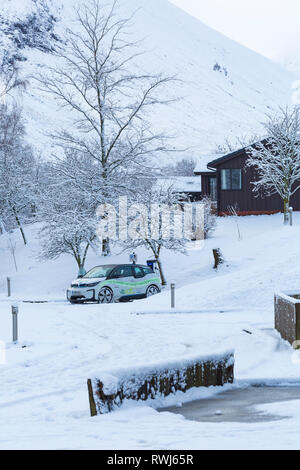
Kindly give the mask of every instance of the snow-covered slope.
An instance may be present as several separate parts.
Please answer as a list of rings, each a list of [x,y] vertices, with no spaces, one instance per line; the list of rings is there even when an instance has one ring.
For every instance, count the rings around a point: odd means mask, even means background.
[[[0,236],[0,354],[3,340],[6,344],[6,363],[2,364],[0,355],[0,410],[2,421],[0,428],[0,449],[16,448],[27,449],[109,449],[256,448],[299,448],[299,400],[282,408],[271,407],[271,413],[290,418],[275,422],[225,423],[193,422],[169,413],[160,414],[145,404],[127,403],[126,407],[108,415],[90,419],[86,379],[98,372],[172,361],[235,348],[235,388],[253,383],[268,384],[299,383],[300,372],[299,361],[290,345],[282,340],[274,328],[274,291],[299,290],[300,279],[299,268],[295,261],[299,256],[300,214],[295,212],[294,227],[282,226],[282,215],[245,217],[238,220],[242,240],[238,239],[237,222],[233,217],[219,218],[217,231],[207,240],[202,250],[193,252],[188,256],[164,252],[162,258],[168,280],[175,279],[177,315],[165,313],[170,307],[170,293],[168,289],[158,296],[128,304],[113,304],[104,306],[95,304],[71,305],[65,300],[65,290],[76,271],[75,261],[69,256],[62,256],[58,260],[40,264],[35,258],[38,248],[37,225],[27,226],[26,231],[30,244],[24,248],[19,232],[15,231],[11,236],[16,245],[16,258],[19,271],[15,273],[11,255],[7,249],[7,236]],[[19,344],[11,344],[11,301],[19,303]],[[160,402],[161,407],[211,395],[212,390],[195,390],[192,396],[181,394]],[[227,262],[216,273],[213,269],[212,248],[219,246]],[[90,251],[87,268],[99,263],[101,259]],[[6,275],[11,277],[12,299],[8,300],[6,293]],[[127,255],[113,255],[108,262],[127,262]],[[25,303],[20,300],[48,300],[48,303]],[[147,254],[138,251],[138,260],[143,262]],[[182,313],[185,309],[198,313]],[[164,314],[152,313],[164,309]],[[134,312],[149,313],[135,316]]]
[[[127,13],[138,8],[132,29],[136,38],[145,38],[143,48],[149,52],[141,61],[140,66],[154,72],[163,71],[169,74],[177,74],[183,81],[176,92],[184,99],[154,117],[154,122],[158,122],[161,127],[171,131],[176,138],[174,144],[183,147],[192,147],[197,156],[211,151],[226,138],[259,132],[265,113],[279,105],[291,101],[291,88],[295,76],[278,65],[238,44],[211,29],[165,0],[123,0],[123,4]],[[0,6],[0,44],[14,53],[20,55],[24,75],[34,76],[43,64],[49,64],[53,59],[51,52],[64,28],[70,26],[74,13],[74,0],[2,0]],[[46,150],[44,133],[52,128],[62,124],[63,114],[57,112],[53,100],[43,101],[32,79],[30,79],[30,86],[24,99],[24,105],[27,116],[29,136],[32,142]]]
[[[285,68],[289,71],[298,75],[299,77],[300,75],[300,55],[294,55],[296,56],[291,56],[284,59],[279,62],[283,65],[284,69]]]

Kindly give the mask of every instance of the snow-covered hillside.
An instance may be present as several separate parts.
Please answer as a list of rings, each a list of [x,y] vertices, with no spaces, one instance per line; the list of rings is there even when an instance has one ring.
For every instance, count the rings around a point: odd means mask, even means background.
[[[165,0],[123,0],[125,14],[138,8],[132,27],[134,38],[144,38],[143,49],[149,52],[140,59],[140,67],[154,72],[162,71],[170,75],[176,74],[182,81],[174,91],[184,99],[153,117],[153,122],[158,122],[159,126],[170,131],[175,138],[174,145],[181,147],[192,147],[196,156],[212,151],[227,138],[260,132],[265,113],[281,104],[291,102],[292,84],[296,77],[278,65],[236,43],[211,29]],[[0,44],[12,54],[19,57],[23,73],[29,77],[30,85],[24,99],[24,103],[30,140],[46,154],[52,152],[45,144],[45,132],[63,124],[65,115],[58,113],[53,100],[42,98],[32,77],[39,71],[43,65],[51,63],[53,59],[51,52],[60,42],[65,27],[71,27],[74,14],[74,0],[2,0],[0,7]]]
[[[280,61],[283,66],[284,67],[289,71],[298,75],[299,78],[300,74],[300,56],[298,55],[294,56],[292,56],[284,59]]]

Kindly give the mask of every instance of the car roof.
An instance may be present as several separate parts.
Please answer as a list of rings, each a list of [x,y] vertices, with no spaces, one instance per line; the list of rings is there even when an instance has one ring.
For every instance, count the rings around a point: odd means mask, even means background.
[[[122,266],[131,267],[138,267],[149,268],[149,266],[140,264],[129,264],[123,263],[125,264],[119,264],[114,266],[117,267]]]
[[[123,264],[106,264],[94,266],[94,267],[89,270],[91,270],[95,268],[102,267],[109,267],[113,268],[123,266],[127,266],[131,267],[133,266],[138,267],[149,268],[149,266],[147,265],[137,264],[127,263],[129,264],[123,263],[125,264],[121,263]]]
[[[104,264],[100,265],[97,265],[90,269],[91,270],[96,268],[105,267],[113,267],[111,268],[118,266],[117,264]]]

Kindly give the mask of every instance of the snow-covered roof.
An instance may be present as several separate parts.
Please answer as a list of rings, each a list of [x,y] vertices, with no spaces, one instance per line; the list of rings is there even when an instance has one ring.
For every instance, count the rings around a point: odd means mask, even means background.
[[[201,187],[201,178],[200,176],[188,177],[178,176],[174,177],[164,178],[159,178],[157,182],[157,184],[162,185],[172,186],[173,187],[175,191],[186,193],[200,193],[202,188]]]
[[[197,173],[201,172],[205,172],[212,171],[207,168],[208,163],[209,163],[221,157],[223,155],[221,154],[210,154],[208,155],[204,155],[200,157],[199,158],[197,162],[196,166],[194,170]]]

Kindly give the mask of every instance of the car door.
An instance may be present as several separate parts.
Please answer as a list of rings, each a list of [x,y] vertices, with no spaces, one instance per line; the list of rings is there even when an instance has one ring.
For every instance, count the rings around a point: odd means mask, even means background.
[[[129,296],[134,295],[135,291],[133,284],[133,280],[134,280],[133,276],[132,267],[127,265],[122,265],[115,268],[111,276],[111,279],[113,283],[114,292],[116,297],[119,298],[125,296]]]
[[[133,269],[134,283],[136,295],[137,295],[145,294],[146,288],[147,290],[147,285],[145,273],[143,269],[141,267],[137,266],[133,266],[132,269]]]
[[[152,270],[150,267],[143,267],[143,270],[145,274],[145,280],[147,281],[146,285],[146,289],[149,285],[154,284],[159,286],[159,277],[157,272]]]

